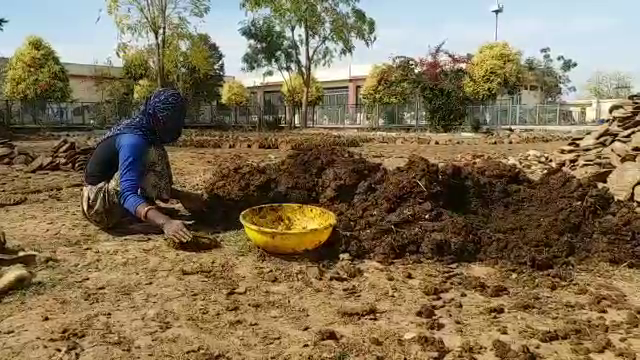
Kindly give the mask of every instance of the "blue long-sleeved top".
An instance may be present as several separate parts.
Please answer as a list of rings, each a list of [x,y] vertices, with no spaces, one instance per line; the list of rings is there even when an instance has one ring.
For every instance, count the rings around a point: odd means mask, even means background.
[[[150,146],[145,139],[137,135],[131,134],[121,134],[116,136],[116,149],[118,152],[118,158],[120,174],[120,184],[119,201],[129,212],[135,215],[135,211],[141,204],[145,203],[145,199],[138,194],[144,177],[145,170],[144,168],[145,158]]]
[[[145,157],[151,145],[143,137],[133,134],[124,133],[108,138],[101,142],[95,150],[87,164],[85,172],[85,182],[89,185],[96,185],[105,181],[110,181],[118,170],[120,171],[120,184],[119,201],[123,207],[134,215],[136,208],[145,202],[139,191],[145,174]]]

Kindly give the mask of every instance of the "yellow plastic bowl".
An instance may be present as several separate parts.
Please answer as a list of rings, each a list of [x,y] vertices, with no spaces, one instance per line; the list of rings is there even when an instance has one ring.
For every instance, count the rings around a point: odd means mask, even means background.
[[[336,217],[334,213],[325,209],[313,206],[296,204],[270,204],[247,209],[241,213],[240,220],[248,237],[257,246],[268,252],[278,254],[289,254],[298,253],[318,247],[328,239],[336,223]]]

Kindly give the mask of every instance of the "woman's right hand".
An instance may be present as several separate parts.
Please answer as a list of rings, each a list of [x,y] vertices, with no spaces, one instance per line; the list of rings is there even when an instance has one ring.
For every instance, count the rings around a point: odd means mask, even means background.
[[[192,240],[192,236],[191,232],[187,229],[183,221],[175,220],[171,219],[165,223],[162,227],[164,233],[166,238],[173,241],[178,242],[188,242]]]

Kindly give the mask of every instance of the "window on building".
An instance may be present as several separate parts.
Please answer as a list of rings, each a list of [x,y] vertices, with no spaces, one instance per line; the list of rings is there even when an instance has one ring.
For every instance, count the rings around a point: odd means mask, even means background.
[[[346,105],[348,102],[348,86],[343,88],[328,88],[324,89],[323,103],[321,104],[324,106],[337,106]]]
[[[282,111],[284,105],[281,93],[278,91],[270,91],[268,92],[264,92],[263,105],[265,114],[277,114]]]

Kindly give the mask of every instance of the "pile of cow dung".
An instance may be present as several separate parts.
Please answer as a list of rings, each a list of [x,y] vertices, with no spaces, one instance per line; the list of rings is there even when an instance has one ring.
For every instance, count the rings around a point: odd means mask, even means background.
[[[423,145],[494,145],[539,143],[570,140],[571,135],[565,133],[540,131],[526,132],[517,130],[513,131],[504,131],[466,138],[465,137],[430,135],[422,132],[392,133],[378,132],[354,133],[290,132],[241,133],[215,132],[204,130],[196,130],[188,129],[174,145],[184,147],[235,149],[242,149],[246,148],[260,149],[302,150],[318,147],[358,147],[368,144]]]
[[[31,163],[35,157],[28,151],[15,146],[12,142],[7,139],[0,139],[0,165],[25,165]]]
[[[16,146],[8,140],[0,140],[0,165],[11,165],[24,166],[24,172],[34,173],[38,171],[53,171],[57,170],[70,171],[83,171],[94,147],[92,147],[72,140],[64,139],[60,139],[54,146],[48,154],[37,156],[27,150]]]
[[[248,164],[241,159],[222,164],[214,168],[205,182],[208,206],[205,214],[209,223],[214,222],[226,229],[237,226],[237,216],[243,209],[265,203],[284,202],[318,204],[334,211],[339,218],[334,245],[341,252],[349,252],[352,256],[383,261],[402,258],[415,260],[434,259],[447,262],[494,261],[527,266],[540,270],[560,266],[571,266],[578,262],[593,260],[633,266],[640,266],[640,217],[632,204],[615,202],[608,192],[591,182],[578,179],[563,171],[553,170],[534,183],[515,167],[499,162],[489,161],[472,164],[437,164],[413,155],[405,166],[389,170],[343,149],[315,149],[291,154],[281,162],[262,165]]]
[[[512,156],[506,156],[502,154],[480,153],[464,153],[455,157],[452,162],[456,163],[469,164],[480,163],[489,160],[502,162],[516,167],[522,171],[525,175],[534,180],[539,180],[543,175],[552,170],[557,166],[554,162],[551,155],[535,150],[531,150]]]
[[[563,166],[577,177],[590,179],[608,188],[617,200],[634,200],[640,204],[640,155],[640,113],[640,94],[631,96],[626,100],[614,105],[609,109],[612,121],[599,127],[598,129],[583,137],[574,137],[567,146],[561,147],[555,157],[556,162]]]
[[[232,134],[206,135],[202,136],[197,133],[187,133],[181,137],[175,145],[183,147],[209,148],[232,149],[269,149],[292,150],[301,150],[320,147],[358,147],[363,145],[368,140],[363,136],[344,136],[325,134],[302,135],[270,134],[242,135]]]
[[[75,141],[64,139],[60,139],[54,146],[49,154],[41,155],[28,165],[25,171],[33,173],[41,170],[56,171],[54,170],[73,171],[83,171],[93,150],[93,147]]]

